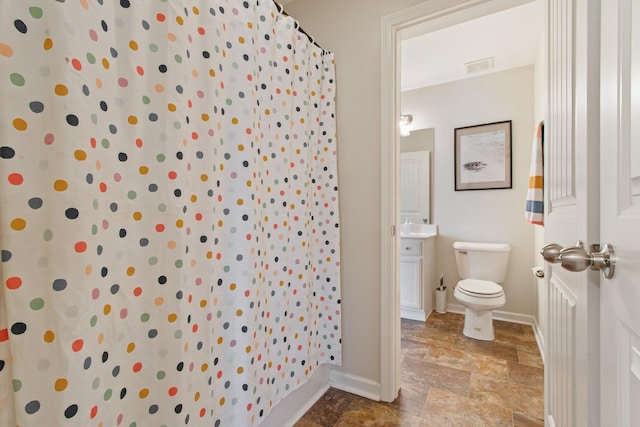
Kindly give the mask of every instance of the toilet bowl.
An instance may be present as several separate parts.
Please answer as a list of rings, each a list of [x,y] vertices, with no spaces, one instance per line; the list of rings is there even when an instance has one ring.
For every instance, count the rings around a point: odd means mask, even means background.
[[[471,279],[462,279],[457,285],[454,291],[454,297],[459,303],[465,307],[465,320],[463,334],[468,337],[480,340],[491,341],[495,339],[492,317],[492,310],[502,307],[506,302],[503,288],[495,282]]]
[[[502,307],[506,303],[506,299],[503,287],[499,284],[504,280],[510,248],[508,244],[498,243],[456,242],[453,245],[455,250],[458,272],[462,280],[458,282],[454,291],[454,298],[465,307],[465,320],[463,334],[468,337],[485,341],[492,341],[495,337],[492,316],[492,310]]]

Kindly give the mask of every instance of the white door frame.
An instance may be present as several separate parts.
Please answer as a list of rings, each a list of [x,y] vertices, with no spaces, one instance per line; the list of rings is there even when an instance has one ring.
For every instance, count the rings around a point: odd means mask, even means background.
[[[381,364],[380,383],[380,400],[390,402],[396,399],[400,385],[400,326],[399,281],[399,239],[396,232],[398,221],[399,203],[398,199],[399,189],[398,175],[399,165],[400,73],[400,46],[402,31],[420,25],[420,29],[425,33],[506,9],[528,3],[534,0],[431,0],[386,16],[382,18],[381,41],[381,139],[381,261],[381,315],[380,360]]]

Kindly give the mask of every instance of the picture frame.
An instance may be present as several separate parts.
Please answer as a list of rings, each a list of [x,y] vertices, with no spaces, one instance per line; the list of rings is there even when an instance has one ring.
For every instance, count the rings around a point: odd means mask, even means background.
[[[512,145],[511,120],[505,121],[455,128],[454,133],[455,191],[498,189],[512,189],[512,166],[511,151]]]

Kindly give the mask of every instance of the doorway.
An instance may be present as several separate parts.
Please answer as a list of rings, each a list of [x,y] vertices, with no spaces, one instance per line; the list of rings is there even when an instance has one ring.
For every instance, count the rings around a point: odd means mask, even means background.
[[[399,141],[395,120],[388,119],[407,113],[400,110],[401,91],[400,78],[401,74],[400,53],[400,43],[407,34],[413,34],[430,32],[527,3],[521,0],[503,1],[484,0],[443,9],[442,5],[422,4],[387,17],[383,21],[384,44],[383,48],[382,91],[383,95],[382,112],[384,118],[382,128],[384,139],[394,142],[383,147],[382,158],[389,160],[382,165],[383,182],[382,195],[382,283],[393,284],[382,288],[382,355],[381,396],[383,400],[393,400],[397,394],[401,374],[399,363],[400,343],[399,284],[399,239],[394,227],[400,223],[398,216],[398,183]]]

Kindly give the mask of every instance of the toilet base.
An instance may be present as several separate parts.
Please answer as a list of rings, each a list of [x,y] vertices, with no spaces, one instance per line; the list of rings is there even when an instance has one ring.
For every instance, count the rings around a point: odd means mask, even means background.
[[[492,341],[495,339],[493,322],[492,319],[492,310],[477,312],[469,308],[465,308],[465,317],[463,333],[467,337],[479,340],[488,341]]]

